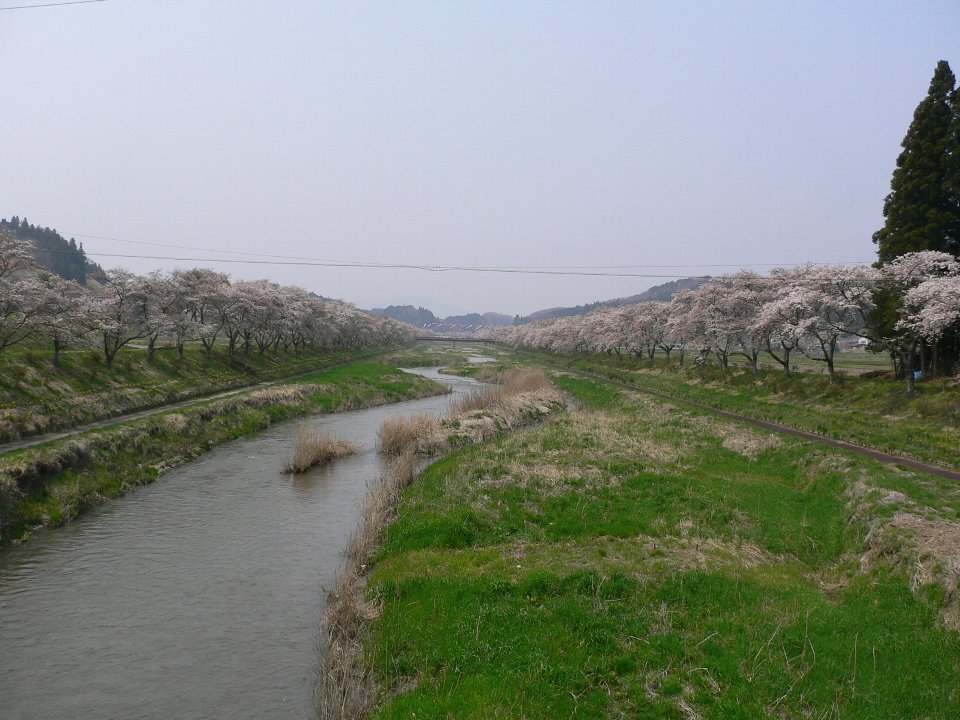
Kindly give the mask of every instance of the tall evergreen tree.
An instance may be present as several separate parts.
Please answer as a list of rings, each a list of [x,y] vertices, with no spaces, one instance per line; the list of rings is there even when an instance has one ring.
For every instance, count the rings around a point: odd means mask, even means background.
[[[945,176],[945,182],[947,190],[947,200],[951,215],[948,225],[946,243],[944,250],[960,258],[960,85],[952,92],[950,105],[952,113],[952,120],[947,161],[947,170]]]
[[[958,193],[960,187],[951,187],[952,183],[960,181],[960,156],[957,99],[954,75],[946,61],[941,60],[937,65],[927,95],[917,107],[902,146],[891,181],[891,190],[884,202],[885,226],[872,236],[878,247],[879,262],[883,264],[904,253],[925,250],[936,250],[960,254],[960,209]]]

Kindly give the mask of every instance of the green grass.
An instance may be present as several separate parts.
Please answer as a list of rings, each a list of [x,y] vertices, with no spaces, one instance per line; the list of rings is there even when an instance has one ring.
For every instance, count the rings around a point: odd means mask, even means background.
[[[181,361],[176,350],[158,350],[152,362],[147,362],[145,350],[126,348],[121,350],[112,367],[107,367],[94,351],[64,351],[59,369],[52,365],[50,353],[38,350],[7,351],[0,356],[0,441],[63,429],[148,408],[298,374],[358,357],[360,351],[348,350],[303,351],[296,353],[233,355],[217,350],[208,358],[201,348],[190,346]]]
[[[382,605],[382,614],[367,627],[366,655],[383,693],[376,717],[541,718],[764,718],[952,718],[960,716],[960,637],[945,625],[956,602],[956,581],[943,557],[918,554],[918,537],[895,532],[893,517],[905,513],[955,527],[960,509],[960,493],[947,481],[882,465],[863,458],[764,433],[580,377],[561,374],[556,382],[579,399],[583,408],[539,427],[459,450],[435,464],[403,493],[396,518],[387,531],[367,589]],[[920,561],[935,572],[911,590],[911,577]]]
[[[91,506],[156,479],[165,468],[183,463],[215,446],[283,420],[314,413],[360,408],[445,392],[440,384],[372,361],[362,361],[315,374],[249,394],[242,394],[83,434],[77,437],[0,455],[0,545],[28,538],[36,527],[61,525]],[[284,388],[303,387],[302,395],[283,397]]]
[[[667,393],[672,396],[870,447],[893,454],[901,454],[953,469],[960,469],[960,388],[954,380],[946,379],[918,383],[916,397],[906,397],[903,382],[888,379],[844,376],[833,382],[826,376],[799,373],[787,380],[780,372],[766,370],[756,375],[744,368],[725,370],[714,367],[680,369],[676,364],[651,366],[648,362],[625,357],[585,356],[553,362]]]

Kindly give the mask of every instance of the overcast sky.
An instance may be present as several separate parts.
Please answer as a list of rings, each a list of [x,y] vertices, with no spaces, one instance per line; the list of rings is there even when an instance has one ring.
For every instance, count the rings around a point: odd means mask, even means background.
[[[882,224],[882,203],[904,132],[940,58],[960,72],[960,2],[944,1],[700,2],[520,2],[326,2],[219,0],[110,0],[101,3],[0,12],[0,216],[21,215],[83,241],[88,252],[243,258],[88,237],[364,262],[499,266],[662,266],[625,272],[689,275],[723,272],[691,265],[873,260],[872,232]],[[511,314],[632,294],[664,280],[649,278],[571,277],[203,263],[93,257],[106,267],[122,265],[138,271],[205,264],[244,278],[267,277],[367,306],[413,303],[441,313],[492,310]],[[1,7],[44,0],[0,0]]]

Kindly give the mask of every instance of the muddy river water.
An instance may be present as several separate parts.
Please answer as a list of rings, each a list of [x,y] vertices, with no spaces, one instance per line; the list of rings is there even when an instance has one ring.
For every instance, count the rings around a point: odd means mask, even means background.
[[[300,421],[288,422],[222,446],[62,528],[39,534],[34,540],[0,554],[0,717],[4,720],[108,719],[309,718],[319,621],[325,590],[332,582],[367,483],[382,471],[375,447],[377,427],[389,416],[423,411],[444,415],[450,395],[359,411],[320,416],[306,420],[363,446],[362,453],[297,477],[280,473]],[[460,393],[478,385],[473,380],[439,375],[435,370],[417,369]]]

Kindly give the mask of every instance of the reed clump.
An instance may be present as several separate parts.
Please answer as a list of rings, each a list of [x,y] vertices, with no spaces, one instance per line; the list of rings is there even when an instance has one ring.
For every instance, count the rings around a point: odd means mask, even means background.
[[[454,397],[450,403],[450,415],[454,416],[472,412],[484,410],[502,402],[506,396],[506,392],[502,386],[491,386],[478,388]]]
[[[328,463],[335,459],[358,453],[360,449],[357,444],[347,441],[333,438],[324,430],[312,427],[308,424],[303,424],[298,428],[294,441],[294,450],[284,467],[284,472],[293,474],[302,473],[311,467]]]
[[[405,452],[416,451],[422,440],[431,437],[436,434],[438,427],[437,421],[425,413],[419,413],[409,417],[397,416],[386,419],[382,424],[378,432],[378,447],[381,452],[388,455],[401,455]]]
[[[496,386],[478,388],[453,399],[450,405],[450,413],[451,417],[468,413],[486,410],[503,404],[509,399],[520,394],[539,391],[549,386],[549,379],[542,370],[533,368],[523,368],[499,373],[495,380]]]

